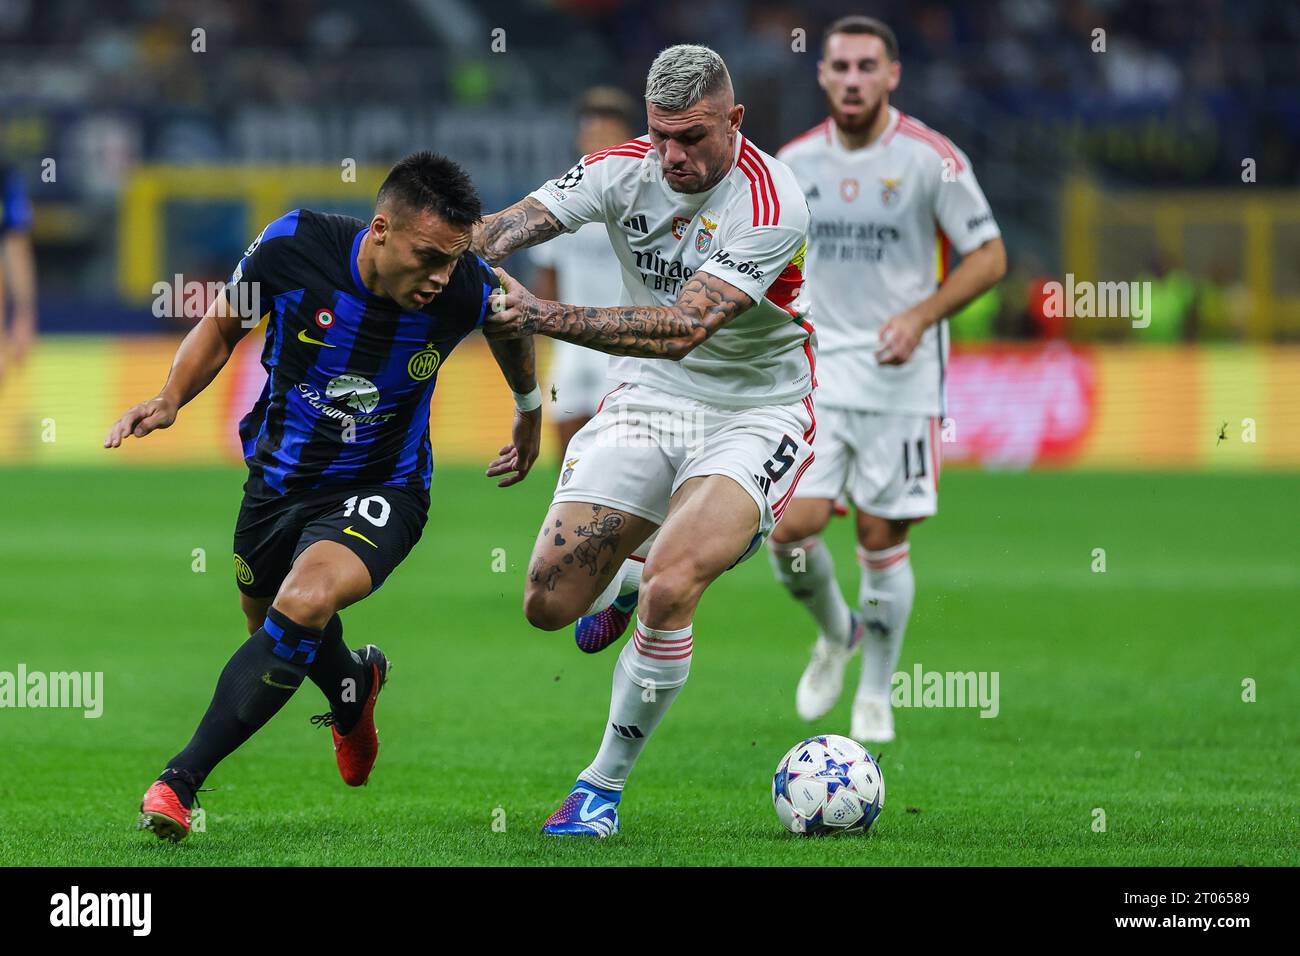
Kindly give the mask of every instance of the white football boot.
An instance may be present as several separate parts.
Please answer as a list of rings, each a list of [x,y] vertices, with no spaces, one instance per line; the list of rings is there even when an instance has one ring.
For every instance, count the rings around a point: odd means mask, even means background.
[[[819,635],[814,645],[810,662],[801,676],[796,693],[796,709],[801,718],[811,721],[821,718],[835,706],[842,692],[844,672],[848,662],[859,647],[865,630],[864,621],[856,611],[851,611],[851,634],[849,647],[842,647],[831,642]]]
[[[895,739],[894,721],[891,702],[888,694],[864,693],[861,687],[853,700],[851,719],[851,736],[860,742],[888,743]]]

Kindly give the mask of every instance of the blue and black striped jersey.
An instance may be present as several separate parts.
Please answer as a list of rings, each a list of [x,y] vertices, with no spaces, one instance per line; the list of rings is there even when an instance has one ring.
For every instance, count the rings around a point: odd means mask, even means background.
[[[32,209],[20,176],[12,167],[0,163],[0,234],[12,231],[26,231],[32,226]]]
[[[368,224],[354,218],[298,209],[270,223],[248,249],[234,273],[227,293],[234,303],[246,303],[255,289],[260,311],[268,315],[262,362],[269,378],[256,404],[240,423],[240,436],[250,473],[246,491],[255,496],[272,496],[293,491],[358,484],[384,484],[428,490],[432,469],[429,429],[430,401],[440,369],[455,345],[482,323],[496,278],[486,263],[468,250],[457,264],[445,289],[419,312],[405,311],[394,301],[370,294],[359,275],[355,259]]]

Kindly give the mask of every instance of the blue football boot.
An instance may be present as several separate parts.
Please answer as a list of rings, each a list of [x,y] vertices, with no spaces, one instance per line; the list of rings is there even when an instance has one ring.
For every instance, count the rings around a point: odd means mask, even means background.
[[[580,618],[575,627],[575,641],[579,649],[587,653],[596,653],[605,649],[617,641],[624,633],[635,615],[638,597],[637,592],[632,592],[616,599],[610,606],[595,614]]]
[[[603,789],[579,779],[564,802],[548,819],[542,829],[542,834],[585,836],[603,838],[619,832],[618,804],[621,798],[621,791]]]

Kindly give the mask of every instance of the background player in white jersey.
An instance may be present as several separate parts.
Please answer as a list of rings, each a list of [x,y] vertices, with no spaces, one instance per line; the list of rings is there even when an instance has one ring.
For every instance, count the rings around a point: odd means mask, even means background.
[[[792,307],[801,288],[809,209],[791,172],[740,134],[744,108],[735,102],[727,67],[716,53],[702,46],[681,45],[662,51],[650,68],[645,90],[649,135],[583,157],[570,171],[482,223],[474,247],[491,261],[589,222],[603,222],[622,267],[625,305],[614,308],[581,307],[539,300],[499,269],[504,289],[483,327],[490,338],[542,334],[610,352],[612,376],[622,383],[570,445],[553,501],[535,545],[526,584],[524,613],[533,625],[552,631],[607,606],[617,594],[628,557],[657,529],[640,584],[636,628],[615,666],[609,719],[596,757],[543,828],[546,833],[605,836],[618,829],[617,807],[626,778],[643,747],[688,676],[693,645],[691,620],[703,591],[721,573],[757,550],[783,511],[812,459],[812,329]]]
[[[611,247],[603,224],[592,222],[530,250],[530,257],[537,270],[531,286],[538,298],[582,305],[611,306],[619,303],[622,291],[621,267]],[[595,413],[602,397],[611,388],[608,377],[609,356],[603,352],[555,339],[544,393],[551,389],[553,415],[561,454],[575,435]],[[635,132],[637,103],[621,90],[609,87],[593,87],[582,96],[578,110],[577,148],[585,156],[629,140]]]
[[[965,155],[946,138],[888,104],[901,76],[897,42],[890,27],[872,18],[851,15],[833,23],[825,34],[817,78],[828,99],[830,116],[777,154],[794,170],[812,211],[807,290],[819,337],[817,458],[769,544],[775,575],[815,619],[820,633],[796,693],[797,712],[809,721],[825,715],[839,698],[847,660],[860,645],[864,650],[862,674],[852,710],[852,736],[862,740],[888,741],[895,737],[889,690],[915,594],[908,539],[910,524],[936,512],[947,349],[946,317],[1001,279],[1005,271],[1005,250],[995,221]],[[857,611],[852,611],[839,590],[830,554],[819,538],[841,494],[855,505],[861,580]],[[946,272],[950,244],[964,257],[956,269]]]

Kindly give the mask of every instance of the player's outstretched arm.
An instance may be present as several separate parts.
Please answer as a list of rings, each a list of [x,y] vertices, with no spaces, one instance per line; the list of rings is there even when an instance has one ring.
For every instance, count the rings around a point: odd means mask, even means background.
[[[875,357],[880,364],[893,365],[903,364],[910,358],[925,330],[943,318],[953,314],[1002,279],[1006,271],[1006,254],[1002,238],[991,238],[964,256],[960,264],[945,279],[932,295],[906,311],[890,318],[881,328],[879,335],[880,345]]]
[[[228,360],[236,344],[250,330],[224,295],[218,295],[206,314],[185,337],[178,349],[165,384],[159,395],[129,408],[112,426],[104,442],[104,448],[116,448],[129,434],[141,439],[154,430],[169,427],[175,420],[179,409],[209,385]]]
[[[606,308],[575,306],[538,299],[510,275],[500,268],[495,270],[502,283],[483,326],[488,338],[514,338],[535,334],[542,334],[616,355],[680,360],[705,340],[756,303],[746,293],[710,273],[699,272],[692,276],[671,306],[625,306]]]
[[[501,211],[486,216],[474,227],[471,245],[473,251],[494,266],[514,252],[546,241],[566,231],[557,218],[539,201],[531,197],[526,197]]]
[[[490,477],[507,476],[498,482],[498,487],[508,487],[524,480],[539,455],[542,426],[541,405],[527,411],[516,410],[513,423],[511,443],[501,448],[496,459],[488,465],[486,475]],[[512,391],[520,396],[531,395],[537,388],[535,369],[535,351],[533,338],[529,336],[520,338],[488,340],[495,359]]]

